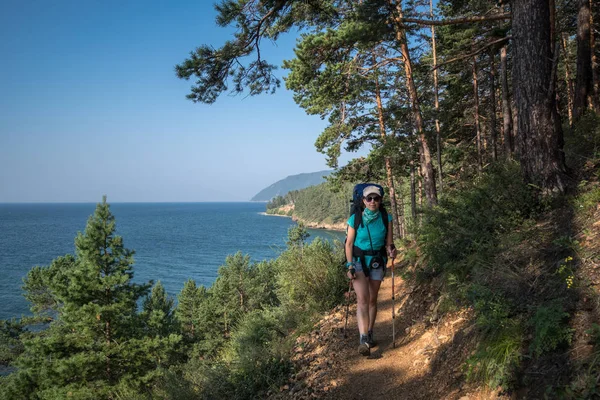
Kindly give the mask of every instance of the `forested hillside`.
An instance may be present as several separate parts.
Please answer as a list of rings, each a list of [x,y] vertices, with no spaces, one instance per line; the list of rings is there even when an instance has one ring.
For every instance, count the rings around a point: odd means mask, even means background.
[[[328,170],[324,171],[320,171],[311,173],[305,173],[289,176],[281,180],[274,183],[268,187],[262,190],[254,196],[252,197],[251,201],[269,201],[278,196],[282,196],[293,190],[298,190],[320,184],[324,181],[327,176],[331,174],[332,170]]]
[[[332,229],[337,230],[344,230],[349,214],[349,208],[351,196],[351,185],[346,185],[334,193],[330,184],[326,183],[321,184],[304,189],[290,192],[283,196],[279,196],[267,203],[266,209],[267,214],[282,215],[291,217],[308,227]]]
[[[595,399],[600,395],[600,50],[600,10],[597,0],[514,0],[508,3],[483,0],[412,2],[389,0],[346,1],[224,0],[217,5],[217,23],[235,31],[221,48],[201,44],[175,70],[180,79],[196,79],[187,98],[197,103],[213,103],[223,93],[261,94],[276,91],[281,83],[260,45],[301,28],[293,59],[284,62],[286,84],[300,108],[329,122],[323,132],[315,133],[316,147],[335,170],[327,184],[272,201],[269,208],[288,203],[308,219],[339,221],[347,217],[345,188],[361,181],[384,183],[399,251],[396,318],[387,317],[385,327],[396,332],[396,342],[380,346],[379,357],[357,361],[338,341],[343,322],[338,314],[347,288],[340,248],[318,240],[306,245],[303,225],[289,231],[288,246],[277,261],[253,264],[241,254],[228,257],[211,289],[187,283],[175,309],[158,286],[132,284],[129,254],[112,234],[112,219],[102,203],[83,236],[77,238],[77,255],[60,258],[47,267],[30,271],[25,284],[26,295],[40,318],[53,311],[55,320],[45,332],[24,331],[25,320],[3,323],[4,359],[19,369],[2,381],[1,394],[8,398],[172,398],[337,398],[456,399],[467,398]],[[356,151],[369,143],[370,155],[339,165],[341,153]],[[375,381],[381,385],[369,392],[359,385]],[[146,298],[141,311],[134,304]]]

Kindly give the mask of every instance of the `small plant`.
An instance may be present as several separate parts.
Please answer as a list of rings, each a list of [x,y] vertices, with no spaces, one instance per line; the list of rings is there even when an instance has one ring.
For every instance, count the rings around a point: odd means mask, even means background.
[[[586,333],[591,336],[591,342],[596,346],[600,346],[600,325],[595,323],[592,323],[592,327],[590,329],[586,330]]]
[[[575,275],[574,270],[572,265],[573,257],[569,256],[564,259],[559,266],[556,273],[561,279],[561,280],[565,282],[567,286],[570,290],[574,284]]]
[[[507,319],[504,325],[499,327],[494,331],[487,335],[480,343],[475,353],[467,361],[467,380],[472,381],[482,381],[490,387],[500,387],[507,389],[513,386],[517,370],[523,356],[522,352],[523,344],[523,332],[522,325],[519,320],[511,319]]]
[[[575,209],[581,213],[586,214],[594,212],[598,206],[600,202],[600,188],[596,188],[586,192],[579,196],[575,200]]]
[[[575,399],[595,399],[600,397],[600,387],[598,384],[598,378],[600,375],[600,325],[593,323],[590,329],[585,332],[591,336],[591,343],[595,345],[595,350],[591,355],[587,364],[587,368],[580,370],[567,386],[559,389],[564,398]]]
[[[565,250],[576,251],[579,249],[579,245],[580,245],[579,241],[568,235],[565,235],[553,240],[553,244],[560,248],[561,249]]]
[[[569,314],[564,309],[559,300],[556,300],[551,303],[538,307],[534,316],[530,323],[534,332],[534,336],[530,346],[531,353],[538,357],[547,352],[554,350],[563,344],[567,344],[571,342],[573,330],[567,324]]]

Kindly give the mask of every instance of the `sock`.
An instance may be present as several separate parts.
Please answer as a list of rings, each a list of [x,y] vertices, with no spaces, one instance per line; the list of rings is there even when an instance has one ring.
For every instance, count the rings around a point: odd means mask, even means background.
[[[364,334],[361,334],[360,337],[360,344],[365,344],[368,340],[368,335]]]

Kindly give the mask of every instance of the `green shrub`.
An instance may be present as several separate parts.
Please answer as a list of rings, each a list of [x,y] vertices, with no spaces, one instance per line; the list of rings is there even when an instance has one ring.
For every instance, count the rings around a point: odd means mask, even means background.
[[[482,285],[472,284],[469,288],[467,296],[475,311],[477,316],[476,323],[486,333],[493,334],[497,329],[501,329],[509,325],[511,320],[511,305],[508,299],[504,298],[500,293]]]
[[[277,319],[278,313],[268,310],[258,311],[258,310],[245,316],[233,334],[224,353],[223,358],[231,369],[230,381],[235,389],[235,398],[244,398],[263,397],[269,388],[277,388],[285,382],[291,369],[291,363],[289,359],[289,350],[291,346],[286,340],[288,334],[282,329],[281,322]]]
[[[600,375],[600,325],[593,322],[591,328],[585,332],[591,336],[590,342],[594,344],[594,351],[585,362],[586,367],[581,369],[573,378],[568,386],[564,387],[564,398],[575,399],[596,399],[600,397],[600,387],[598,384],[598,378]]]
[[[176,399],[182,398],[187,399],[219,399],[234,398],[235,388],[230,379],[230,373],[229,366],[218,359],[211,360],[205,359],[193,358],[189,362],[182,366],[181,371],[176,379],[171,382],[166,382],[162,389],[167,395],[161,398]]]
[[[573,168],[578,169],[589,160],[600,159],[600,116],[591,112],[584,115],[576,124],[572,129],[566,129],[564,134],[565,142],[564,148],[567,164]]]
[[[530,189],[523,183],[518,166],[512,162],[492,167],[468,186],[445,196],[440,201],[439,206],[426,212],[418,240],[419,244],[427,259],[427,272],[431,274],[452,274],[460,281],[466,280],[474,269],[491,259],[497,247],[500,236],[509,232],[524,221],[534,210],[535,202]]]
[[[507,319],[504,324],[497,327],[496,330],[485,336],[479,344],[475,354],[470,357],[467,361],[467,379],[471,381],[478,381],[486,383],[489,387],[496,387],[500,386],[507,389],[514,385],[514,379],[523,355],[523,330],[522,325],[518,319]]]
[[[278,297],[285,308],[299,312],[323,312],[340,303],[344,291],[347,287],[347,281],[344,275],[343,258],[343,248],[340,242],[333,244],[326,240],[318,238],[307,245],[290,247],[280,255],[276,262],[278,267],[279,274],[278,281]]]
[[[530,323],[533,329],[534,335],[530,345],[530,350],[535,356],[539,356],[547,352],[553,351],[562,344],[570,343],[572,334],[572,330],[567,323],[569,315],[564,309],[559,300],[556,300],[551,303],[544,305],[538,307],[534,316]]]

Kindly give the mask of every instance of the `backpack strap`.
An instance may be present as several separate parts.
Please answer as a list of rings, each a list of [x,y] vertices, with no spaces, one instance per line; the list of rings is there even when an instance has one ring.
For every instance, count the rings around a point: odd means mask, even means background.
[[[354,213],[354,222],[353,226],[355,231],[355,235],[353,245],[353,256],[359,258],[363,267],[363,271],[366,277],[370,276],[369,275],[369,270],[366,264],[366,260],[365,258],[366,252],[361,249],[355,245],[356,239],[357,237],[358,227],[363,225],[362,216],[362,209],[360,206],[356,206]]]
[[[363,226],[362,215],[362,209],[358,208],[357,208],[354,213],[354,226],[353,226],[356,232],[359,226]]]

